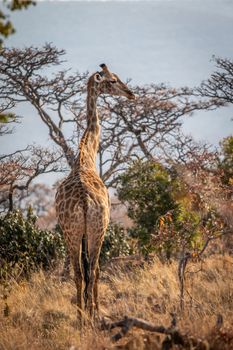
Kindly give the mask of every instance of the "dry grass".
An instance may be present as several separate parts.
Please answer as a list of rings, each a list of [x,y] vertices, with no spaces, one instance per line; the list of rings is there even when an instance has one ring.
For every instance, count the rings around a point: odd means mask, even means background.
[[[126,315],[141,318],[158,325],[169,326],[171,318],[170,313],[175,312],[178,316],[178,324],[181,332],[204,338],[212,344],[212,349],[233,349],[233,293],[233,258],[229,256],[213,256],[202,263],[190,263],[187,268],[185,308],[182,314],[179,310],[179,287],[177,275],[177,264],[164,265],[158,260],[147,266],[130,269],[120,266],[115,267],[103,273],[100,284],[100,295],[101,315],[113,320],[119,319]],[[6,299],[2,298],[0,302],[0,350],[22,350],[31,349],[35,350],[76,349],[84,350],[117,349],[139,350],[160,349],[160,339],[154,334],[148,334],[139,330],[133,330],[116,345],[111,343],[109,334],[101,331],[97,328],[86,327],[82,336],[76,326],[76,307],[70,302],[75,293],[73,281],[61,282],[57,274],[46,275],[42,272],[34,274],[30,281],[22,281],[18,283],[11,281]],[[218,313],[223,315],[224,323],[220,336],[212,332]],[[6,288],[2,287],[1,294],[6,294]]]

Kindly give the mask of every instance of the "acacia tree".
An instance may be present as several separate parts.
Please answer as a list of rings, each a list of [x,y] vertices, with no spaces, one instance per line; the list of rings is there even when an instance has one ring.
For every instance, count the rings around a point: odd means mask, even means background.
[[[228,104],[233,104],[233,60],[225,58],[215,57],[214,55],[213,60],[216,64],[217,70],[211,74],[209,79],[201,83],[200,87],[196,88],[194,93],[204,98],[211,99],[213,103],[215,103],[217,107],[220,106],[224,106]]]
[[[100,98],[100,112],[102,128],[102,138],[99,151],[99,172],[107,186],[116,186],[120,172],[126,169],[128,161],[139,157],[149,159],[166,159],[168,149],[173,151],[171,156],[185,159],[185,155],[191,146],[183,147],[187,140],[181,133],[182,118],[196,110],[216,108],[212,100],[201,102],[191,98],[191,92],[188,88],[172,89],[163,84],[157,85],[152,84],[145,87],[135,87],[134,91],[137,96],[136,101],[129,103],[118,97],[111,98],[107,97]],[[61,151],[69,167],[71,167],[76,156],[79,139],[86,124],[84,94],[86,90],[87,73],[81,74],[77,72],[71,74],[69,70],[60,70],[54,74],[54,68],[62,64],[65,52],[48,44],[39,49],[31,47],[22,50],[16,49],[5,49],[1,51],[0,60],[0,97],[12,107],[26,101],[30,103],[35,109],[35,117],[39,117],[47,127],[50,138]]]
[[[186,162],[186,167],[180,167],[178,171],[179,174],[189,187],[189,190],[197,196],[203,208],[213,208],[221,218],[224,224],[227,228],[224,232],[232,233],[233,226],[232,213],[233,209],[232,194],[232,143],[232,135],[222,140],[219,152],[210,152],[207,147]],[[218,107],[232,105],[233,101],[233,60],[214,56],[213,59],[216,65],[216,70],[211,74],[209,78],[201,83],[199,87],[195,88],[192,93],[204,102],[211,101],[212,106]]]
[[[64,168],[61,160],[62,158],[61,154],[57,153],[34,146],[30,146],[23,150],[17,151],[9,155],[0,156],[0,195],[1,193],[0,206],[2,212],[7,210],[12,211],[14,206],[14,195],[19,197],[19,192],[27,190],[34,179],[40,175],[55,172],[61,172]]]

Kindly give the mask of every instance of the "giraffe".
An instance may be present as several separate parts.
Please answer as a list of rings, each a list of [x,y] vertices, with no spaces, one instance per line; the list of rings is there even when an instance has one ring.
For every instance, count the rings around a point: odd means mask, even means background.
[[[98,297],[99,257],[104,235],[109,222],[110,203],[107,189],[97,173],[96,166],[96,158],[99,146],[100,132],[100,125],[97,110],[97,99],[100,94],[107,94],[120,96],[124,96],[131,100],[135,99],[135,96],[116,74],[112,73],[105,64],[101,64],[101,71],[95,73],[90,76],[87,85],[87,126],[80,142],[79,148],[79,152],[69,175],[59,186],[56,194],[55,203],[58,222],[62,229],[74,271],[74,276],[77,292],[77,302],[78,316],[81,326],[84,307],[83,302],[91,320],[93,320],[94,310],[98,311]]]

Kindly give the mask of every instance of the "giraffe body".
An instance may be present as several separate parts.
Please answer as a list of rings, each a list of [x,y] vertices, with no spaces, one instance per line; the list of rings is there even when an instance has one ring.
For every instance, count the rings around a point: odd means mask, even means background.
[[[103,70],[92,75],[89,79],[87,88],[87,127],[81,140],[79,147],[79,154],[69,175],[60,185],[57,191],[56,198],[56,209],[58,222],[62,229],[74,270],[74,275],[77,291],[77,303],[80,322],[82,322],[83,302],[85,300],[85,306],[88,311],[91,318],[93,318],[94,308],[98,309],[98,298],[99,256],[103,240],[109,221],[110,203],[107,189],[98,174],[96,168],[96,157],[99,146],[100,130],[99,119],[96,107],[97,98],[102,93],[106,93],[125,96],[130,99],[134,99],[133,93],[120,80],[116,75],[111,73],[104,64],[101,66]]]

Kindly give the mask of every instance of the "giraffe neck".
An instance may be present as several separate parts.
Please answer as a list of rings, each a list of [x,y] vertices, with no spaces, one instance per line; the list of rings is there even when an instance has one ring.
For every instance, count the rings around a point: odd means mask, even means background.
[[[87,127],[81,140],[79,148],[79,155],[77,159],[78,163],[79,164],[75,164],[80,168],[81,167],[96,169],[96,158],[99,146],[100,131],[99,116],[98,118],[97,108],[96,103],[97,105],[97,100],[98,94],[96,84],[94,80],[90,78],[88,83],[87,104]]]

